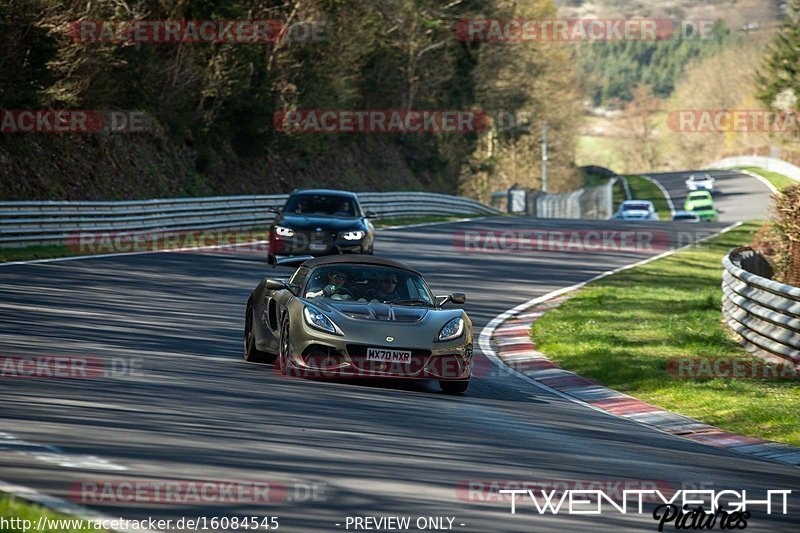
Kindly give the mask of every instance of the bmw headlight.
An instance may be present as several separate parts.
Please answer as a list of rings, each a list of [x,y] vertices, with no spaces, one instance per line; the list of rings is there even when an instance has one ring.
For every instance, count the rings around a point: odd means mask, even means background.
[[[439,333],[438,340],[443,341],[456,339],[462,335],[464,328],[464,321],[462,317],[457,317],[446,323]]]
[[[340,329],[323,313],[317,309],[306,305],[303,312],[306,323],[311,327],[337,335],[343,335]]]
[[[275,226],[275,232],[280,236],[285,237],[289,237],[293,236],[295,232],[293,229],[281,226]]]
[[[360,240],[365,236],[365,232],[363,231],[351,231],[343,234],[343,238],[346,240],[351,241]]]

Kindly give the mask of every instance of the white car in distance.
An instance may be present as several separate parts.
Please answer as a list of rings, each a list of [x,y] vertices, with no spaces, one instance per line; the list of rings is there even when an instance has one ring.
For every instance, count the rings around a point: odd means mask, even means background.
[[[655,221],[659,219],[652,202],[647,200],[626,200],[621,203],[616,213],[612,218],[617,220],[632,221]]]
[[[692,174],[685,181],[686,186],[688,191],[707,191],[713,193],[715,192],[715,180],[709,173],[703,173],[699,174]]]

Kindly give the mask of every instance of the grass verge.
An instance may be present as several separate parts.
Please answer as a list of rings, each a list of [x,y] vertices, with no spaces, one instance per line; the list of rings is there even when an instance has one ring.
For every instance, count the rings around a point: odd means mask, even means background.
[[[746,170],[759,175],[763,177],[779,190],[781,190],[793,184],[797,184],[798,182],[784,175],[771,171],[755,167],[740,167],[742,170]]]
[[[665,196],[655,184],[638,175],[625,176],[628,181],[632,199],[652,201],[661,221],[668,221],[672,218],[670,209]]]
[[[108,531],[81,526],[87,525],[84,521],[53,512],[44,507],[26,502],[12,496],[0,495],[0,517],[4,518],[12,527],[0,527],[0,533],[25,533],[35,530],[39,533],[83,533]],[[43,528],[36,529],[39,523],[40,517],[44,517]],[[27,529],[25,525],[31,525]]]
[[[707,242],[665,258],[594,282],[560,307],[546,314],[533,325],[532,334],[538,348],[561,367],[648,402],[736,433],[800,446],[800,390],[797,380],[733,379],[679,379],[668,372],[668,362],[673,358],[734,358],[752,361],[753,357],[736,344],[722,322],[720,308],[721,258],[730,248],[749,242],[760,224],[751,222]]]

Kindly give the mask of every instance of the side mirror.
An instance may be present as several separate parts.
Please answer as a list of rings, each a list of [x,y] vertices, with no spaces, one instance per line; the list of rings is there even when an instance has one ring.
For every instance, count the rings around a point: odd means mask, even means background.
[[[266,288],[272,290],[281,290],[289,288],[287,284],[284,280],[275,279],[266,279],[265,286]]]
[[[377,218],[379,217],[378,213],[372,210],[368,210],[366,211],[365,212],[365,217],[368,218],[372,219]]]
[[[280,215],[281,213],[280,209],[276,207],[269,207],[268,206],[267,211],[275,214]]]
[[[454,293],[444,296],[445,295],[436,296],[437,303],[439,307],[440,307],[449,302],[456,304],[464,304],[466,301],[466,295],[463,293]]]
[[[457,304],[464,304],[466,301],[466,295],[463,293],[452,293],[449,297],[449,299],[452,303]]]

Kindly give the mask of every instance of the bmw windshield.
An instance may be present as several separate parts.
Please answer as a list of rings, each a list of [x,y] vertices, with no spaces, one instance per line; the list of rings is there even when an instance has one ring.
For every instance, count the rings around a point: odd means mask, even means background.
[[[284,214],[295,214],[321,216],[352,217],[358,216],[357,207],[353,198],[345,196],[339,195],[307,194],[297,194],[292,196],[288,199],[284,209]]]

